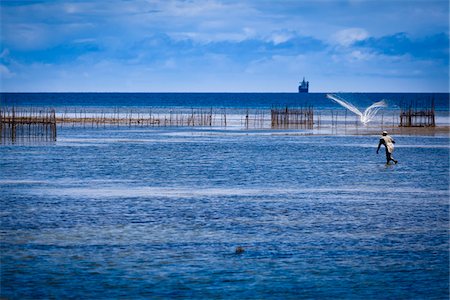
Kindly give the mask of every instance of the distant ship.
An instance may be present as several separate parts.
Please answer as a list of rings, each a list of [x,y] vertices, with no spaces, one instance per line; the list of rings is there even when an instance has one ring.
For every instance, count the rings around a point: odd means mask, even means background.
[[[309,91],[309,81],[305,81],[305,79],[303,76],[303,80],[304,81],[300,82],[300,84],[298,88],[299,93],[308,93]]]

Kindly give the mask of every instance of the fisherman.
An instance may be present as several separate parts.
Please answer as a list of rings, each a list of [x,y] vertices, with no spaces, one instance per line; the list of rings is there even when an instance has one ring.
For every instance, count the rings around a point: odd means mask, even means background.
[[[392,160],[396,165],[399,162],[393,158],[392,155],[392,154],[394,150],[394,143],[395,143],[394,139],[390,136],[388,135],[387,131],[383,131],[378,146],[376,153],[378,154],[380,149],[381,145],[384,145],[386,150],[386,159],[388,165]]]

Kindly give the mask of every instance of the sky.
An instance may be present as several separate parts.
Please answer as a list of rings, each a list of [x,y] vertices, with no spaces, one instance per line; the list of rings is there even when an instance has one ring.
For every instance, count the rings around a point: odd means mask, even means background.
[[[0,91],[5,92],[296,92],[299,82],[305,77],[310,83],[310,92],[449,92],[449,0],[153,0],[110,0],[106,1],[84,0],[1,0]]]

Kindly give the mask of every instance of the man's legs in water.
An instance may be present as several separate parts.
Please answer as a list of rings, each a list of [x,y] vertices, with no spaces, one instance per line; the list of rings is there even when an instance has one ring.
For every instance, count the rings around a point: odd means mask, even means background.
[[[399,162],[393,158],[391,153],[387,151],[386,152],[386,157],[387,163],[388,165],[391,160],[396,164]]]

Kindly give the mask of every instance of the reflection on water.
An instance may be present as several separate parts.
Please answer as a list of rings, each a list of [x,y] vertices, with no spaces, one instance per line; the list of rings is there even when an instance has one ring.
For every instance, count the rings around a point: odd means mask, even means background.
[[[57,143],[37,145],[1,145],[0,178],[1,208],[1,297],[10,298],[298,298],[402,298],[446,298],[448,293],[449,137],[395,136],[398,165],[386,167],[383,156],[375,154],[379,136],[314,136],[252,131],[230,131],[158,128],[146,129],[111,128],[100,130],[86,130],[75,128],[62,128]],[[236,246],[244,247],[245,253],[235,255]]]

